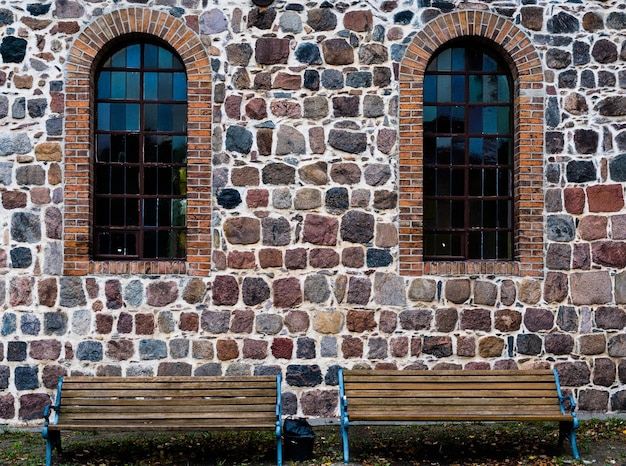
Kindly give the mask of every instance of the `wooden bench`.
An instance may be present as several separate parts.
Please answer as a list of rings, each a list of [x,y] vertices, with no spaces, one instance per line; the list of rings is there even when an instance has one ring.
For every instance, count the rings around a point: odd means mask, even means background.
[[[580,459],[576,444],[575,429],[579,426],[575,411],[575,403],[572,397],[562,395],[557,371],[545,370],[491,370],[469,371],[438,370],[416,371],[376,370],[339,370],[341,429],[345,463],[349,463],[348,429],[351,421],[361,424],[376,423],[450,422],[477,421],[558,421],[560,425],[559,446],[569,435],[574,458]]]
[[[175,377],[90,377],[76,376],[60,378],[55,404],[46,407],[44,414],[45,421],[42,434],[46,441],[46,465],[51,466],[53,447],[61,452],[61,431],[166,431],[246,430],[267,429],[275,430],[277,442],[277,464],[282,466],[281,415],[281,375],[273,376]]]

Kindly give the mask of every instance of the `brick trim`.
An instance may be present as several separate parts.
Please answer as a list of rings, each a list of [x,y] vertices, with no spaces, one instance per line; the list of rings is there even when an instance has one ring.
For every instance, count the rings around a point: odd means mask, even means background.
[[[198,35],[181,20],[167,13],[136,7],[115,10],[98,18],[84,28],[70,48],[65,75],[66,102],[65,111],[65,165],[64,254],[64,275],[84,275],[90,273],[186,273],[199,276],[208,276],[211,268],[211,236],[210,232],[211,204],[211,74],[210,59]],[[93,210],[90,196],[93,180],[92,159],[94,114],[93,107],[94,74],[100,57],[113,42],[128,34],[142,34],[154,36],[166,42],[178,53],[186,67],[188,84],[188,102],[187,261],[140,261],[93,261],[90,256],[91,230]]]
[[[402,275],[412,276],[427,274],[447,275],[458,274],[487,274],[533,276],[542,276],[544,263],[543,210],[544,206],[543,187],[544,79],[540,57],[527,35],[507,18],[487,12],[466,10],[443,14],[432,20],[414,36],[400,65],[399,76],[400,93],[399,112],[399,237],[399,268]],[[514,148],[514,220],[516,228],[514,240],[514,261],[424,262],[422,233],[423,197],[422,187],[423,177],[423,85],[424,73],[429,60],[438,48],[450,40],[463,37],[483,38],[499,51],[509,65],[514,81]]]

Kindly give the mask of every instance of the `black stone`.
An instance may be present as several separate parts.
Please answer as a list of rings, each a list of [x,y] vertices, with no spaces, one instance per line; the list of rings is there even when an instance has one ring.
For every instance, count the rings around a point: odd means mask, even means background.
[[[0,9],[0,26],[11,25],[15,20],[13,13],[10,10],[6,9]],[[49,9],[49,4],[48,7]]]
[[[324,379],[325,384],[331,386],[337,386],[339,382],[338,377],[338,373],[341,368],[342,370],[342,366],[338,365],[333,365],[328,368],[326,375]]]
[[[572,332],[576,332],[578,327],[578,315],[574,306],[560,306],[557,315],[557,324],[562,331]]]
[[[562,132],[556,131],[547,131],[545,137],[546,149],[549,154],[558,154],[563,152],[564,146],[564,136]]]
[[[361,133],[345,131],[341,130],[331,129],[329,133],[329,137],[328,142],[333,148],[354,154],[364,152],[367,147],[367,137],[366,133]]]
[[[325,204],[327,208],[332,209],[337,209],[344,210],[348,209],[349,205],[349,194],[347,188],[339,187],[335,187],[328,190],[325,195]]]
[[[408,10],[404,10],[395,14],[393,18],[394,23],[404,25],[409,24],[412,20],[414,16],[413,12]]]
[[[612,29],[621,30],[626,29],[626,13],[622,12],[613,12],[608,15],[606,22],[607,27]]]
[[[321,384],[322,380],[322,375],[320,367],[317,365],[288,365],[286,372],[286,381],[288,385],[298,387],[312,387]]]
[[[598,87],[616,87],[616,75],[612,72],[603,70],[598,72]]]
[[[241,195],[237,189],[226,188],[219,191],[217,195],[217,201],[219,205],[226,209],[234,209],[242,203]]]
[[[15,367],[14,375],[15,377],[15,388],[18,390],[31,390],[39,388],[38,373],[38,368],[36,367],[25,366]]]
[[[315,340],[311,338],[307,337],[300,337],[297,341],[297,345],[296,356],[301,359],[314,359],[316,356],[316,347]]]
[[[318,65],[322,63],[322,60],[319,48],[316,44],[307,42],[299,44],[295,51],[295,57],[299,62],[308,64],[313,65]]]
[[[247,25],[250,29],[250,27],[256,27],[263,30],[271,29],[273,23],[276,17],[277,13],[275,8],[254,8],[249,12]]]
[[[564,12],[561,12],[551,18],[547,22],[547,29],[549,33],[554,34],[570,34],[575,33],[579,30],[580,26],[579,20],[574,16]]]
[[[226,150],[233,151],[245,154],[249,153],[252,146],[253,138],[252,133],[243,127],[235,125],[228,128],[226,132]]]
[[[63,125],[64,119],[61,117],[53,117],[46,120],[46,131],[49,136],[61,136],[63,131]]]
[[[0,366],[0,389],[7,389],[9,385],[10,375],[10,368],[7,366]]]
[[[345,214],[341,222],[341,236],[344,241],[363,244],[369,243],[374,235],[374,223],[375,223],[373,215],[363,212],[354,210]]]
[[[517,352],[521,354],[530,355],[537,355],[541,353],[542,349],[542,341],[540,337],[534,334],[522,334],[517,336]]]
[[[27,357],[27,343],[23,341],[9,341],[7,344],[7,361],[25,361]]]
[[[39,220],[37,216],[33,214],[25,212],[17,212],[12,215],[11,224],[11,237],[14,241],[18,242],[35,243],[41,241],[41,228]]]
[[[304,82],[303,84],[306,89],[317,91],[320,87],[320,76],[318,71],[314,70],[305,70],[304,77]]]
[[[621,182],[626,181],[626,153],[618,155],[609,161],[609,169],[611,177],[613,181]]]
[[[573,183],[583,183],[592,181],[596,180],[596,170],[593,161],[579,161],[575,160],[568,162],[566,169],[566,173],[567,181]]]
[[[242,291],[242,295],[244,303],[249,306],[252,306],[260,304],[266,301],[270,296],[270,289],[268,284],[263,278],[257,277],[247,277],[243,279]]]
[[[262,179],[264,184],[273,185],[290,185],[295,183],[295,168],[291,166],[281,163],[270,163],[263,168],[262,173]]]
[[[569,88],[569,89],[577,87],[578,76],[576,70],[568,70],[559,74],[558,79],[558,83],[560,88]]]
[[[573,65],[581,65],[589,63],[591,59],[590,52],[590,46],[588,43],[580,41],[575,41],[573,44]]]
[[[68,276],[60,278],[60,305],[64,307],[74,307],[86,305],[86,297],[82,285],[82,281],[80,277],[75,277]]]
[[[5,64],[6,63],[22,63],[26,53],[27,41],[21,38],[10,36],[3,38],[1,45],[0,46],[0,54]]]
[[[599,135],[596,131],[589,129],[577,129],[574,134],[574,144],[577,152],[581,154],[595,154],[598,148]]]
[[[300,12],[304,11],[304,5],[292,3],[286,5],[285,10],[297,11]]]
[[[10,252],[12,267],[15,268],[25,268],[29,267],[32,263],[32,254],[30,249],[25,247],[18,247],[11,250]]]
[[[68,321],[68,317],[66,313],[62,312],[46,312],[44,315],[44,333],[47,335],[56,335],[61,336],[67,334]]]
[[[391,254],[387,251],[382,249],[377,249],[371,248],[367,250],[366,257],[366,261],[367,267],[384,267],[389,265],[393,262],[393,258]]]
[[[583,70],[581,73],[581,86],[587,88],[594,88],[596,87],[595,80],[595,76],[592,70]]]

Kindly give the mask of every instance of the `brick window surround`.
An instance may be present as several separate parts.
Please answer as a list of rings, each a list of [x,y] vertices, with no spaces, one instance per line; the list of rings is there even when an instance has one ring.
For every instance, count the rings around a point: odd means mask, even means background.
[[[211,129],[211,75],[210,58],[198,35],[181,20],[169,14],[139,7],[119,9],[97,18],[84,29],[72,44],[66,64],[65,143],[64,165],[65,169],[64,250],[64,275],[82,275],[94,273],[125,274],[183,274],[208,277],[211,267],[211,237],[210,233],[211,203],[211,160],[210,151]],[[177,52],[186,67],[188,88],[187,210],[187,253],[185,261],[93,261],[91,254],[93,211],[92,201],[94,130],[94,77],[100,59],[105,56],[112,46],[130,35],[149,37],[164,41]]]
[[[541,61],[528,36],[508,19],[488,12],[465,10],[441,15],[426,24],[413,38],[400,65],[399,80],[400,89],[399,118],[400,151],[399,156],[399,271],[404,276],[434,275],[484,274],[531,276],[542,276],[544,255],[543,220],[543,183],[544,79]],[[424,262],[423,257],[423,108],[423,87],[424,75],[429,59],[447,41],[464,37],[484,41],[500,54],[509,66],[514,83],[514,215],[514,261],[442,261]]]

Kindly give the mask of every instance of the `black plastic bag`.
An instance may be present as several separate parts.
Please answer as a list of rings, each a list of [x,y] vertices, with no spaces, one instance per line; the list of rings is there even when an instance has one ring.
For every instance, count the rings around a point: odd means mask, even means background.
[[[313,448],[315,436],[312,426],[308,423],[306,419],[300,418],[290,418],[284,420],[283,429],[283,434],[285,453],[287,457],[295,461],[301,461],[313,458]]]

